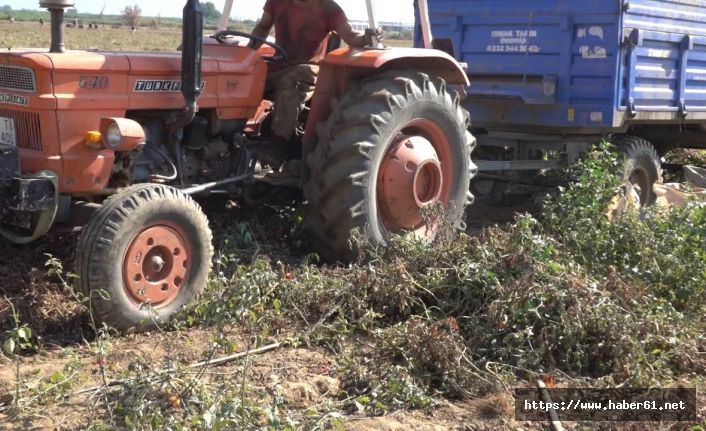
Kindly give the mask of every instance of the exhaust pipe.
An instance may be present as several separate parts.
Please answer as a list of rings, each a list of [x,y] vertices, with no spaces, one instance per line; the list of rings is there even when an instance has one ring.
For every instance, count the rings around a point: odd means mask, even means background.
[[[374,31],[378,29],[378,24],[374,12],[373,0],[366,0],[366,4],[368,19],[369,28]],[[377,49],[382,49],[384,46],[377,38],[373,37],[372,42],[372,48]]]
[[[201,73],[203,30],[203,14],[201,5],[198,0],[188,0],[183,12],[182,55],[181,90],[185,103],[184,112],[170,126],[170,130],[174,132],[187,126],[192,122],[198,110],[197,101],[203,90],[202,85]]]
[[[421,27],[421,31],[423,43],[424,48],[429,49],[434,48],[433,43],[433,37],[431,29],[431,25],[429,16],[429,12],[427,0],[418,0],[419,14]]]
[[[75,6],[73,0],[40,0],[40,7],[48,9],[51,17],[51,38],[50,53],[61,53],[65,52],[64,37],[64,9]]]

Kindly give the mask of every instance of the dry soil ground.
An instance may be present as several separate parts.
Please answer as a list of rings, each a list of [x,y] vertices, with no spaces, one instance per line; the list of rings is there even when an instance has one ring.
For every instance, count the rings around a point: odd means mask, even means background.
[[[4,261],[0,268],[0,322],[5,322],[0,330],[11,331],[12,310],[17,310],[34,332],[35,346],[15,361],[0,354],[0,429],[16,430],[35,429],[84,429],[93,424],[94,418],[108,416],[99,388],[103,383],[122,379],[127,369],[137,363],[149,364],[153,372],[174,363],[191,364],[204,360],[212,350],[214,336],[219,335],[238,346],[235,352],[247,351],[249,335],[245,328],[233,326],[221,331],[206,326],[145,334],[106,337],[101,348],[92,329],[87,311],[75,301],[56,278],[48,275],[45,266],[49,254],[58,257],[70,270],[75,234],[50,236],[32,247],[21,247],[0,243],[0,255]],[[338,358],[326,348],[286,344],[300,335],[283,328],[261,343],[282,342],[284,346],[265,353],[250,356],[249,361],[238,360],[204,370],[200,381],[215,385],[224,379],[232,379],[246,388],[248,398],[267,404],[278,398],[282,400],[281,408],[303,417],[309,409],[340,403],[339,388]],[[441,400],[435,408],[417,411],[394,411],[380,417],[352,412],[344,418],[344,430],[448,430],[543,429],[544,424],[516,424],[510,391],[467,401]],[[216,208],[218,203],[205,202],[212,212],[208,214],[222,226],[247,222],[254,217],[267,226],[268,212],[250,213]],[[515,209],[527,204],[494,209],[479,207],[468,218],[475,227],[511,218]],[[12,404],[18,386],[25,406],[20,416],[4,407]],[[276,259],[297,259],[296,253],[282,252],[283,245],[274,243],[269,253]],[[58,372],[66,389],[58,392],[50,386]],[[201,369],[195,369],[186,377],[199,373]],[[98,348],[105,351],[104,357],[98,354]]]

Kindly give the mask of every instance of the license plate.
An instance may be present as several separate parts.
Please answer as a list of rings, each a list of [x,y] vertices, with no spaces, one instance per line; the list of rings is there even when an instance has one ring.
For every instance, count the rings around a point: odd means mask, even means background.
[[[0,117],[0,144],[5,145],[16,146],[16,134],[15,127],[13,119],[9,118]]]

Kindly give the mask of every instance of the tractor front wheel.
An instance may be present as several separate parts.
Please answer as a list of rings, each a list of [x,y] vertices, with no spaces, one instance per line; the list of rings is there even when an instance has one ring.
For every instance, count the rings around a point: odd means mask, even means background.
[[[468,131],[469,115],[460,105],[458,93],[446,88],[444,80],[419,73],[392,71],[368,79],[351,87],[341,100],[333,104],[331,115],[321,127],[317,147],[307,158],[310,176],[304,190],[310,208],[308,225],[321,256],[328,260],[351,260],[357,251],[351,245],[352,232],[356,230],[373,245],[384,245],[392,234],[411,233],[428,241],[435,236],[439,222],[424,212],[440,203],[445,208],[447,220],[455,226],[461,227],[465,207],[473,200],[468,186],[477,169],[470,159],[475,140]]]
[[[82,293],[90,299],[91,309],[99,320],[122,332],[130,330],[142,331],[150,329],[167,320],[180,308],[192,302],[201,293],[207,282],[213,253],[212,236],[207,219],[198,205],[188,196],[171,187],[160,185],[137,185],[113,196],[93,216],[83,231],[77,247],[77,267]]]

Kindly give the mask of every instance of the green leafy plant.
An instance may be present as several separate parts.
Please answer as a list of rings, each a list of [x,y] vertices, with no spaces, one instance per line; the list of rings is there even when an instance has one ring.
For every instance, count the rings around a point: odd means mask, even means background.
[[[18,312],[13,304],[9,302],[11,310],[11,316],[14,328],[9,331],[2,345],[4,353],[12,358],[14,363],[15,383],[15,395],[13,400],[14,406],[18,408],[21,400],[20,395],[23,382],[20,370],[21,364],[21,353],[34,348],[33,336],[31,327],[23,323]]]

